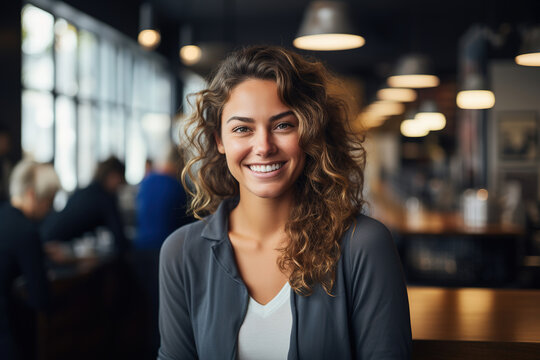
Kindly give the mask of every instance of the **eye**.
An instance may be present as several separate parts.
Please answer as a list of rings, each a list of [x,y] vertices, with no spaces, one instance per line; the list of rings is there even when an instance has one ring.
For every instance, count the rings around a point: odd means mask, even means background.
[[[249,131],[250,129],[248,127],[244,126],[240,126],[233,128],[233,130],[232,131],[236,133],[244,133]]]
[[[286,129],[294,127],[291,123],[285,122],[283,122],[276,125],[275,129],[280,130],[286,130]]]

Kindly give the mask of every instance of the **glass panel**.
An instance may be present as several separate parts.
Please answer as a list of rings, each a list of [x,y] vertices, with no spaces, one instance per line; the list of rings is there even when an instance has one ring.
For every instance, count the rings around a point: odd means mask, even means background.
[[[44,93],[25,89],[22,93],[22,147],[25,154],[40,162],[48,162],[52,161],[54,152],[53,143],[53,121],[54,117],[53,104],[53,96],[49,93]]]
[[[137,110],[144,109],[144,105],[145,103],[144,99],[146,95],[145,91],[146,87],[144,84],[148,84],[147,68],[144,63],[141,59],[135,61],[133,72],[133,86],[132,91],[133,107],[137,109]]]
[[[143,132],[139,120],[140,114],[135,115],[127,120],[126,136],[126,179],[129,184],[137,184],[143,179],[145,172],[145,164],[147,157],[147,151],[146,144],[143,137]]]
[[[97,162],[97,155],[95,150],[97,146],[97,136],[96,117],[98,113],[92,105],[88,103],[84,103],[79,106],[78,131],[78,179],[80,187],[84,187],[90,183],[93,177]]]
[[[83,30],[81,30],[79,34],[79,64],[80,86],[79,97],[86,98],[96,99],[98,94],[98,75],[99,71],[98,52],[98,40],[93,34]]]
[[[24,87],[42,90],[52,90],[54,85],[53,41],[54,39],[54,17],[50,14],[42,10],[31,5],[25,5],[22,10],[21,16],[22,28],[22,82]]]
[[[132,96],[132,92],[131,90],[133,86],[133,59],[132,54],[125,50],[124,55],[122,62],[122,65],[118,71],[123,73],[123,80],[121,85],[122,87],[122,98],[119,98],[120,102],[126,105],[131,108],[133,105]]]
[[[149,156],[153,159],[159,157],[163,154],[167,153],[171,142],[170,132],[171,124],[171,119],[169,115],[165,113],[149,113],[142,114],[141,123],[147,146]]]
[[[169,113],[172,108],[171,104],[172,96],[171,92],[172,90],[171,82],[170,78],[166,72],[162,70],[155,73],[155,86],[153,92],[155,99],[155,103],[156,107],[152,110],[159,112],[165,112]]]
[[[100,53],[100,62],[99,60],[100,68],[100,99],[108,101],[115,101],[116,99],[115,88],[116,84],[115,83],[116,65],[115,50],[112,44],[103,40],[99,42]]]
[[[124,159],[124,144],[125,136],[124,125],[124,121],[125,117],[123,108],[118,106],[112,109],[112,115],[110,119],[110,127],[112,136],[110,137],[111,145],[110,143],[111,153],[120,159]]]
[[[67,191],[73,191],[77,185],[76,174],[76,120],[75,105],[72,99],[63,96],[59,96],[56,101],[56,135],[55,158],[54,166],[58,173],[63,187]]]
[[[110,109],[108,105],[103,105],[100,107],[99,122],[98,152],[100,161],[104,160],[112,154],[111,144],[115,140],[111,131],[110,120]]]
[[[55,33],[56,39],[55,46],[56,56],[55,60],[56,64],[56,87],[58,92],[66,95],[73,96],[78,92],[77,72],[77,53],[78,41],[77,30],[74,26],[63,19],[58,19],[55,24]]]
[[[184,114],[189,115],[192,111],[192,106],[188,104],[188,99],[194,107],[195,103],[195,97],[187,97],[191,94],[202,90],[206,87],[206,83],[204,79],[200,76],[194,73],[190,72],[186,72],[182,79],[184,83],[182,105]]]

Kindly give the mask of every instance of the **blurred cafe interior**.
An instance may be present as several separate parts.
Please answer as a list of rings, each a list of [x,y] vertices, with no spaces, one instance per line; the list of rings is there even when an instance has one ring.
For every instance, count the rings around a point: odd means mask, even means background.
[[[250,44],[280,45],[321,60],[342,80],[352,115],[351,128],[366,140],[367,158],[365,186],[366,212],[390,228],[402,262],[409,293],[414,359],[540,359],[540,0],[406,0],[319,1],[179,0],[118,1],[94,0],[17,0],[4,2],[0,14],[0,202],[8,201],[9,175],[22,158],[53,165],[62,186],[52,205],[52,213],[66,216],[55,221],[42,220],[41,237],[54,239],[64,236],[68,242],[41,242],[51,299],[45,310],[35,306],[33,289],[26,288],[24,275],[17,278],[8,294],[10,325],[18,359],[155,359],[159,338],[157,332],[157,246],[143,245],[147,252],[126,253],[122,241],[134,244],[141,234],[139,198],[144,180],[152,172],[179,173],[164,166],[170,148],[183,142],[180,131],[190,110],[186,95],[202,89],[209,74],[230,50]],[[93,229],[70,233],[60,231],[91,215],[79,215],[75,195],[93,185],[101,167],[122,172],[114,190],[120,218],[97,221]],[[0,251],[4,250],[7,234],[0,234]],[[78,198],[97,198],[101,196],[83,192]]]

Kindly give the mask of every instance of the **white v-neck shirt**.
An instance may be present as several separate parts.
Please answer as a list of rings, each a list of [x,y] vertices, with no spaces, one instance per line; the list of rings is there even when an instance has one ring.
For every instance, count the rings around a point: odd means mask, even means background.
[[[287,359],[290,343],[290,337],[292,326],[292,312],[290,302],[290,297],[291,289],[288,281],[276,296],[269,302],[265,306],[260,304],[250,297],[246,315],[239,332],[238,339],[238,360],[282,360]]]

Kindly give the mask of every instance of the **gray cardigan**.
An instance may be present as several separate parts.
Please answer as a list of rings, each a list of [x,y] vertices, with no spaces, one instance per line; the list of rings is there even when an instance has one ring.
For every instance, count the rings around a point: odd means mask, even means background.
[[[411,339],[408,299],[400,262],[390,233],[380,222],[360,214],[355,223],[342,237],[342,255],[337,265],[336,279],[332,297],[326,294],[321,286],[316,286],[312,295],[307,297],[291,292],[291,304],[293,319],[288,359],[406,359],[410,357]],[[234,201],[228,200],[223,202],[214,214],[201,221],[182,227],[169,236],[162,248],[160,258],[160,306],[159,317],[161,341],[157,359],[236,359],[238,333],[247,310],[249,295],[236,266],[232,247],[228,237],[228,214],[235,205]]]

